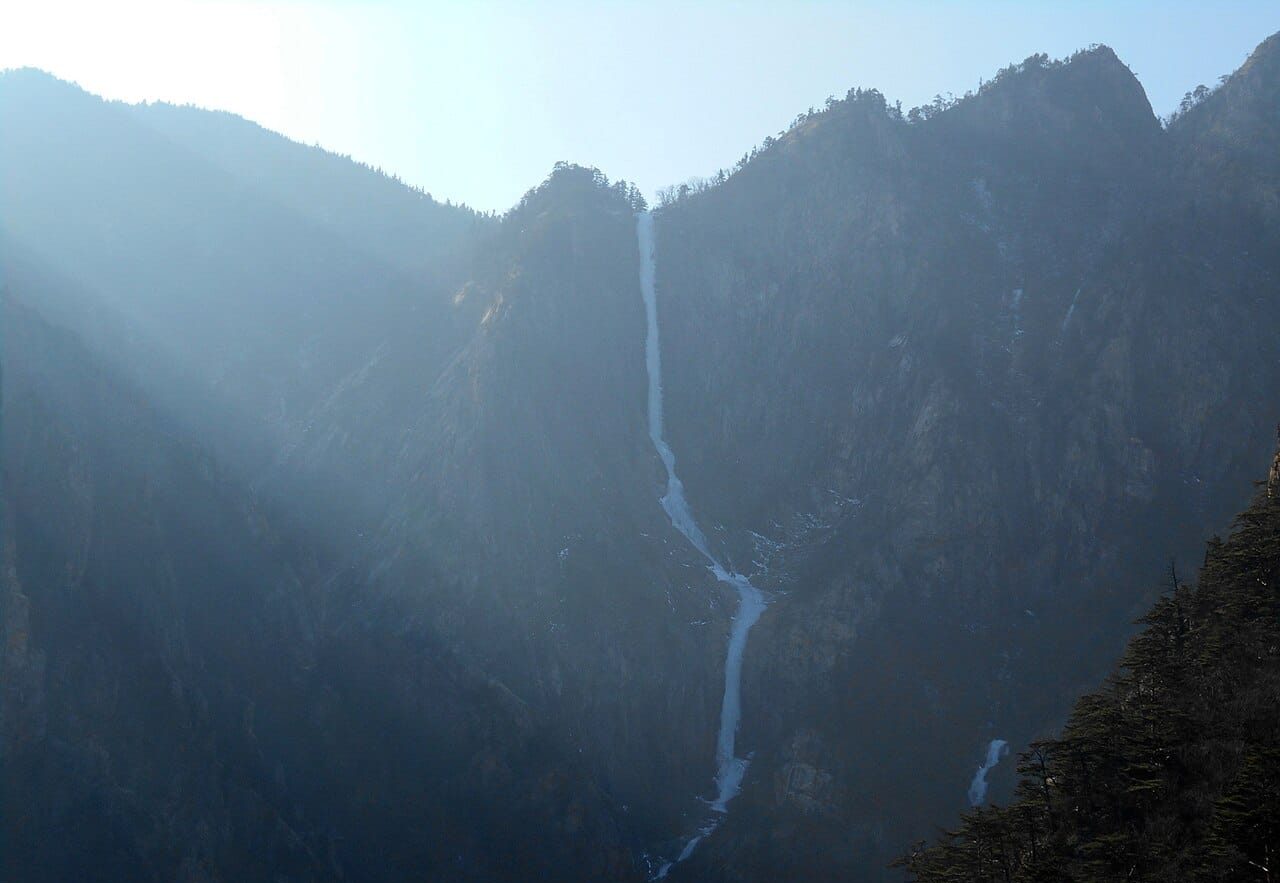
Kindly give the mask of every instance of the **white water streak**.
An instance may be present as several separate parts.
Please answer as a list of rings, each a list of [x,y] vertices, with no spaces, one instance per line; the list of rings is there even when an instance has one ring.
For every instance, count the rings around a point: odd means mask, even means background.
[[[735,757],[735,739],[741,715],[741,685],[742,663],[750,629],[757,622],[767,605],[765,595],[745,577],[726,568],[712,553],[705,535],[695,520],[676,471],[675,455],[664,438],[661,362],[655,283],[655,255],[652,214],[645,212],[637,215],[637,237],[640,255],[640,279],[647,320],[646,363],[648,378],[648,412],[650,437],[665,467],[667,475],[667,491],[660,501],[672,524],[708,562],[709,569],[719,581],[732,585],[738,593],[739,605],[732,622],[725,663],[725,682],[716,752],[717,797],[710,805],[715,813],[723,815],[729,802],[739,793],[750,759]],[[720,820],[714,817],[686,843],[676,862],[687,859],[701,840],[714,831]],[[655,878],[665,877],[672,863],[661,866]]]
[[[1074,294],[1068,310],[1061,325],[1059,337],[1060,341],[1065,334],[1074,313],[1082,289],[1078,287]]]
[[[1000,739],[992,739],[988,745],[984,761],[978,768],[968,789],[968,798],[971,806],[976,807],[981,805],[985,800],[988,788],[987,775],[999,762],[1008,751],[1008,744],[1006,740]]]

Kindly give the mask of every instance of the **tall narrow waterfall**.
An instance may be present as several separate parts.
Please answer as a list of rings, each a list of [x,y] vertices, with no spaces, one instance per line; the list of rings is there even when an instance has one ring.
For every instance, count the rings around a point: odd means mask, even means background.
[[[676,470],[675,455],[664,438],[661,357],[655,286],[655,255],[652,214],[645,212],[637,215],[637,235],[640,257],[640,283],[647,317],[646,362],[648,377],[648,412],[650,437],[666,469],[668,489],[660,501],[672,524],[708,562],[708,567],[717,579],[734,587],[740,600],[732,622],[725,663],[725,681],[716,753],[716,774],[717,796],[710,804],[714,814],[686,843],[676,862],[688,858],[701,840],[716,828],[730,801],[738,794],[750,759],[735,757],[735,738],[741,714],[741,684],[742,662],[750,629],[759,619],[767,604],[764,594],[743,575],[730,571],[713,555],[705,535],[695,520]],[[659,869],[656,878],[665,877],[672,863],[668,862]]]

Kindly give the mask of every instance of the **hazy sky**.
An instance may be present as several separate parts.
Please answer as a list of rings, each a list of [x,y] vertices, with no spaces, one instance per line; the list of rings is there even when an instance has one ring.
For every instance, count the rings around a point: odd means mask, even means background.
[[[230,110],[288,135],[380,166],[437,195],[484,209],[506,209],[560,159],[598,166],[612,177],[636,181],[646,192],[730,165],[751,146],[788,125],[796,114],[856,85],[875,87],[908,108],[947,91],[961,93],[1006,64],[1040,51],[1059,57],[1095,41],[1110,44],[1143,81],[1157,113],[1169,113],[1188,89],[1235,69],[1259,41],[1280,28],[1280,4],[1274,0],[1212,4],[1185,2],[799,2],[473,2],[145,0],[0,0],[0,67],[37,66],[104,96],[131,101],[162,100]]]

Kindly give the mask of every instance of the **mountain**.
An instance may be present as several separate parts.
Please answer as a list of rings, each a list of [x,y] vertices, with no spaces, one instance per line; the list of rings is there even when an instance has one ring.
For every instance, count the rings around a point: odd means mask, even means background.
[[[719,186],[676,203],[659,216],[659,285],[669,306],[670,429],[692,496],[752,554],[746,537],[755,530],[788,597],[762,622],[746,675],[756,701],[743,718],[772,753],[773,780],[754,792],[760,802],[741,824],[774,831],[772,839],[744,833],[744,863],[819,879],[830,866],[791,865],[793,839],[815,836],[841,843],[851,865],[878,863],[890,819],[946,818],[964,798],[967,775],[995,737],[1023,744],[1056,717],[1087,671],[1100,678],[1169,556],[1195,561],[1193,528],[1207,534],[1227,523],[1270,436],[1271,412],[1245,403],[1276,400],[1276,362],[1248,355],[1268,351],[1278,270],[1273,218],[1241,211],[1239,192],[1254,201],[1275,168],[1275,155],[1250,152],[1219,164],[1252,184],[1233,193],[1195,159],[1204,148],[1198,123],[1248,88],[1275,97],[1280,80],[1245,77],[1275,51],[1273,38],[1233,80],[1163,131],[1131,73],[1104,47],[1059,63],[1031,58],[955,105],[912,123],[872,94],[855,95],[800,124]]]
[[[12,300],[4,303],[5,566],[0,604],[5,652],[0,664],[1,866],[5,879],[304,880],[383,880],[418,874],[452,880],[639,879],[624,814],[589,778],[580,763],[551,749],[545,722],[502,685],[440,646],[395,607],[371,605],[353,592],[353,581],[327,545],[228,476],[135,388],[97,361],[79,343]]]
[[[1271,352],[1280,266],[1276,205],[1280,39],[1270,38],[1230,80],[1164,125],[1127,67],[1106,47],[1010,66],[972,95],[904,114],[875,91],[851,90],[703,187],[684,188],[651,212],[660,366],[648,358],[634,187],[565,163],[500,219],[442,205],[367,168],[275,136],[225,113],[108,103],[33,71],[0,76],[0,204],[9,310],[79,353],[51,375],[76,392],[61,421],[90,413],[128,433],[117,449],[174,451],[173,481],[156,484],[148,459],[96,475],[120,539],[95,580],[147,561],[229,576],[209,587],[149,571],[123,578],[137,596],[105,592],[103,605],[139,612],[167,648],[166,622],[203,622],[199,651],[213,659],[199,689],[251,698],[258,742],[245,737],[243,705],[191,726],[205,738],[242,747],[252,764],[155,754],[144,766],[156,776],[217,768],[210,785],[249,793],[347,877],[463,879],[508,873],[546,843],[528,874],[553,879],[607,878],[665,867],[671,879],[900,879],[888,862],[976,799],[1012,793],[1014,753],[1062,724],[1075,698],[1107,673],[1174,560],[1198,562],[1200,539],[1228,526],[1270,444],[1280,376]],[[48,556],[46,569],[10,580],[11,609],[63,611],[60,581],[98,534],[67,530],[49,550],[18,530],[25,508],[58,525],[75,470],[26,467],[7,452],[4,483],[12,557]],[[729,639],[740,597],[706,557],[762,590],[769,604],[746,638],[735,755],[746,775],[726,814],[714,813]],[[665,435],[708,556],[669,519],[670,474],[651,437],[653,370],[665,401]],[[155,791],[142,806],[203,806],[227,853],[201,853],[202,873],[216,874],[243,838],[210,790],[162,800]],[[154,658],[107,635],[40,647],[45,660]],[[75,714],[81,743],[135,746],[140,736]],[[5,404],[6,452],[52,417]],[[5,351],[6,385],[48,369],[35,346]],[[99,691],[69,675],[57,684],[69,715]],[[25,458],[108,444],[85,422],[73,447],[32,445]],[[147,531],[180,523],[192,511],[208,542]],[[53,662],[30,662],[5,682],[47,684]],[[159,842],[132,818],[112,817],[125,842]],[[151,422],[106,418],[119,398],[153,415]],[[134,718],[146,720],[150,694],[133,687]],[[443,842],[467,846],[447,870]],[[103,375],[128,392],[93,392]],[[284,856],[236,875],[262,877]],[[59,740],[25,749],[52,758]],[[482,857],[519,830],[488,866]]]
[[[976,810],[936,847],[915,852],[904,861],[917,880],[1051,880],[1102,879],[1265,880],[1280,832],[1280,722],[1276,698],[1280,693],[1280,600],[1274,586],[1280,570],[1280,471],[1276,467],[1252,505],[1238,517],[1230,538],[1210,541],[1198,585],[1175,584],[1142,620],[1144,630],[1130,641],[1119,668],[1100,689],[1079,699],[1061,736],[1034,742],[1020,758],[1017,799],[1007,807]]]
[[[0,147],[0,246],[9,285],[40,292],[41,308],[212,442],[231,447],[250,470],[307,431],[308,413],[345,376],[360,367],[393,329],[416,341],[427,366],[447,360],[460,342],[449,326],[456,312],[448,301],[468,263],[472,243],[493,222],[464,209],[447,207],[350,161],[288,141],[233,116],[160,105],[132,106],[101,100],[37,71],[23,69],[0,74],[0,113],[7,123]]]

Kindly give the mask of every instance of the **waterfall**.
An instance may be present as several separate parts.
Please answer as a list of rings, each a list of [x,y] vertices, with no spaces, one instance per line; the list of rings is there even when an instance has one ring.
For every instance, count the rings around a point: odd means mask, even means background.
[[[1081,292],[1082,288],[1078,287],[1075,292],[1067,312],[1061,325],[1059,337],[1059,343],[1066,332],[1077,305],[1078,299]]]
[[[655,284],[655,256],[652,214],[643,211],[637,215],[637,236],[640,258],[640,281],[647,319],[646,352],[649,434],[667,472],[667,489],[660,502],[672,525],[703,556],[716,579],[733,586],[740,599],[732,623],[725,661],[725,681],[715,759],[717,795],[710,805],[715,815],[688,840],[675,862],[683,861],[691,855],[700,841],[715,830],[729,803],[739,793],[750,759],[735,756],[735,739],[741,715],[741,684],[742,662],[750,629],[757,622],[767,605],[765,595],[744,576],[728,569],[713,554],[706,538],[693,515],[677,472],[674,454],[664,437],[661,362]],[[654,877],[664,878],[674,862],[666,862]]]
[[[1008,750],[1008,742],[1002,739],[992,739],[988,745],[984,761],[977,769],[968,790],[968,798],[971,806],[976,807],[981,805],[985,800],[988,787],[987,776],[991,769],[995,767]]]

